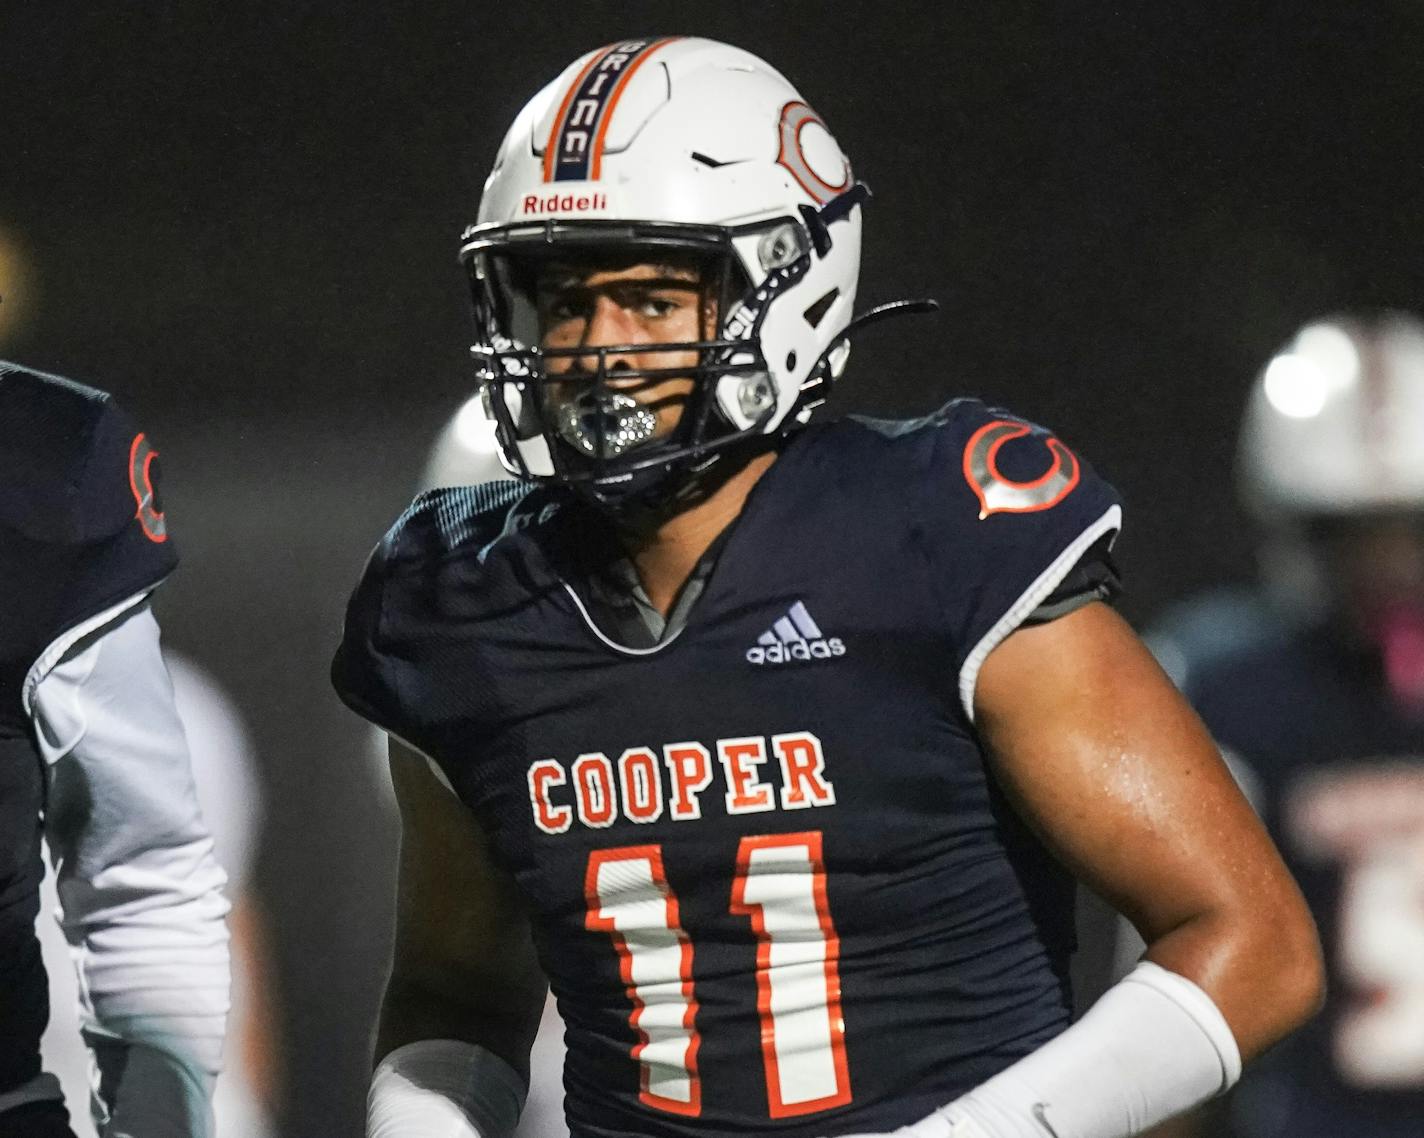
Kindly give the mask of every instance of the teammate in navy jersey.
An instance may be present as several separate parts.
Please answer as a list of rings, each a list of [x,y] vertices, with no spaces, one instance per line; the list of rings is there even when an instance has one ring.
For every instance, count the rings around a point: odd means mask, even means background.
[[[1303,889],[1325,942],[1330,998],[1322,1015],[1271,1054],[1236,1089],[1225,1118],[1199,1119],[1191,1133],[1240,1136],[1406,1138],[1424,1129],[1424,325],[1412,316],[1321,320],[1307,327],[1270,363],[1254,390],[1241,443],[1241,476],[1246,499],[1264,525],[1268,588],[1200,597],[1167,615],[1152,642],[1235,765]]]
[[[1053,434],[969,399],[916,422],[808,422],[847,360],[865,191],[821,120],[779,74],[747,52],[699,39],[624,41],[581,58],[527,106],[508,133],[462,251],[475,294],[481,380],[506,465],[522,479],[421,495],[378,546],[352,599],[332,676],[345,701],[388,732],[404,824],[396,944],[368,1108],[369,1138],[494,1135],[515,1124],[546,982],[567,1025],[566,1112],[578,1138],[869,1134],[1095,1138],[1131,1134],[1228,1087],[1247,1058],[1302,1022],[1319,996],[1314,928],[1276,853],[1194,716],[1112,608],[1117,494]],[[1073,874],[1118,904],[1146,935],[1149,959],[1069,1027]]]
[[[72,1138],[57,1079],[41,1070],[40,1041],[48,1015],[47,981],[35,932],[42,872],[41,829],[57,868],[62,925],[80,970],[81,1019],[99,1074],[92,1108],[104,1138],[192,1138],[209,1134],[209,1103],[220,1054],[228,990],[225,883],[197,809],[187,751],[147,597],[177,564],[157,490],[156,454],[149,439],[100,391],[0,362],[0,1138]]]

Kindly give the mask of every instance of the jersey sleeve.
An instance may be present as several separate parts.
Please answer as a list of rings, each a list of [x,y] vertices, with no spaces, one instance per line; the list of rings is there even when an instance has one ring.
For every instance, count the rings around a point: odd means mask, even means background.
[[[150,440],[106,394],[64,380],[8,367],[0,370],[0,468],[7,472],[0,493],[0,596],[22,599],[9,605],[0,640],[6,687],[13,683],[23,699],[41,675],[88,627],[115,609],[142,596],[177,567],[177,557],[162,510],[156,452]]]
[[[110,401],[95,428],[92,447],[82,475],[77,502],[79,542],[73,549],[70,570],[57,617],[56,627],[61,633],[124,600],[152,588],[177,567],[177,554],[162,506],[158,453],[148,435],[138,429],[124,412]]]
[[[934,436],[928,477],[924,481],[924,523],[937,602],[954,650],[960,704],[972,722],[974,693],[980,667],[994,648],[1021,625],[1059,617],[1091,599],[1111,599],[1119,585],[1110,550],[1122,523],[1119,494],[1050,430],[968,399],[946,407]]]
[[[427,669],[442,667],[456,606],[467,602],[477,609],[485,592],[483,551],[505,534],[512,507],[528,490],[521,484],[503,482],[471,487],[442,488],[419,495],[372,552],[348,605],[341,641],[333,660],[330,678],[339,697],[358,715],[433,758],[440,757],[439,723],[447,709],[432,705],[431,687],[424,678]],[[461,623],[467,631],[479,623],[467,618]]]
[[[341,640],[331,665],[331,681],[339,697],[355,713],[372,723],[404,739],[410,726],[402,723],[402,711],[397,679],[398,666],[389,653],[393,646],[383,627],[383,612],[388,582],[399,541],[399,524],[377,544],[368,558],[360,579],[348,603]]]

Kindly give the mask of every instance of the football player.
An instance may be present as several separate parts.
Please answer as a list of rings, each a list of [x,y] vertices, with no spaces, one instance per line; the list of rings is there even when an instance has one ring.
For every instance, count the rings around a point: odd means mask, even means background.
[[[387,730],[404,827],[395,947],[367,1112],[370,1138],[495,1135],[515,1124],[547,977],[566,1025],[566,1115],[575,1136],[848,1135],[895,1131],[966,1138],[1105,1138],[1130,1134],[1231,1086],[1242,1063],[1301,1023],[1321,987],[1314,930],[1297,890],[1197,720],[1107,600],[1117,588],[1109,550],[1121,518],[1116,493],[1053,434],[966,399],[917,422],[810,421],[848,357],[865,192],[823,121],[780,74],[750,53],[703,39],[623,41],[580,58],[520,113],[500,150],[462,253],[474,290],[482,382],[506,466],[524,479],[421,495],[378,546],[351,601],[333,680],[350,706]],[[1075,1025],[1068,1025],[1074,874],[1128,912],[1149,943],[1145,960]]]
[[[1242,1081],[1229,1103],[1229,1126],[1237,1136],[1404,1138],[1424,1129],[1424,324],[1410,315],[1322,319],[1305,327],[1271,361],[1254,386],[1241,436],[1239,475],[1244,498],[1263,528],[1264,587],[1249,593],[1211,593],[1170,612],[1151,641],[1192,700],[1250,792],[1304,891],[1324,936],[1331,997],[1322,1015],[1273,1053]],[[1218,1135],[1222,1124],[1201,1118],[1194,1133]]]
[[[0,1138],[71,1138],[57,1079],[41,1070],[40,1041],[48,1013],[47,983],[35,930],[42,865],[40,825],[57,869],[62,925],[78,967],[84,1032],[98,1070],[92,1107],[103,1138],[188,1138],[210,1134],[210,1096],[219,1065],[229,986],[224,881],[196,803],[186,746],[148,597],[177,563],[157,491],[156,451],[107,395],[66,380],[0,362],[0,829]]]

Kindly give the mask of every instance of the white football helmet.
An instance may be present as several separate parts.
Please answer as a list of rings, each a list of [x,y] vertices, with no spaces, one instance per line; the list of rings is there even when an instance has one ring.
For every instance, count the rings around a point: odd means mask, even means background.
[[[1262,519],[1338,515],[1365,511],[1424,508],[1424,323],[1410,315],[1392,313],[1375,320],[1340,317],[1310,323],[1264,368],[1251,393],[1240,442],[1239,479],[1244,503]]]
[[[421,490],[441,487],[474,485],[511,478],[511,474],[504,466],[496,434],[497,425],[485,409],[483,398],[477,394],[466,401],[442,429],[429,454],[419,484]]]
[[[779,72],[744,50],[704,39],[674,37],[622,41],[580,57],[521,111],[507,135],[486,183],[476,223],[464,233],[461,256],[472,281],[478,332],[473,350],[507,467],[525,477],[568,483],[612,504],[632,494],[683,493],[740,441],[769,440],[807,421],[845,365],[860,262],[861,208],[868,195],[823,121]],[[689,368],[631,370],[620,354],[651,350],[645,345],[542,349],[530,283],[536,258],[600,255],[605,250],[621,255],[675,251],[703,264],[703,282],[720,283],[717,331],[713,338],[652,349],[697,351],[694,385],[671,438],[652,440],[631,420],[629,403],[603,386],[610,368],[627,378],[687,377]],[[545,404],[546,361],[560,356],[597,357],[586,439],[554,426]]]
[[[1306,616],[1317,616],[1334,603],[1331,574],[1315,536],[1319,523],[1373,513],[1424,510],[1424,323],[1412,315],[1390,313],[1374,319],[1340,316],[1309,323],[1267,364],[1251,391],[1239,443],[1238,486],[1243,503],[1263,527],[1258,553],[1265,582],[1275,602],[1287,611]]]

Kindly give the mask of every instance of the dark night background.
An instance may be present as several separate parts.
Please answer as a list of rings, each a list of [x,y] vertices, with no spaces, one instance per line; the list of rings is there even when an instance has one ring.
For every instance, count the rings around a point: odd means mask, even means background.
[[[1424,150],[1424,7],[1411,0],[1365,4],[995,5],[584,3],[319,5],[300,2],[91,4],[3,2],[0,16],[0,355],[110,388],[142,422],[163,450],[168,510],[186,559],[159,606],[170,641],[207,665],[232,691],[256,737],[269,804],[256,881],[273,923],[288,1084],[284,1134],[318,1138],[359,1132],[366,1045],[387,951],[394,829],[361,724],[339,706],[324,677],[346,596],[366,552],[406,501],[433,434],[469,393],[468,315],[455,249],[501,135],[520,105],[580,51],[631,34],[678,32],[730,40],[773,61],[823,115],[877,197],[867,212],[863,300],[932,294],[946,306],[937,319],[887,324],[863,338],[837,400],[842,409],[916,414],[957,393],[984,395],[1053,426],[1125,491],[1125,611],[1138,622],[1194,588],[1251,574],[1250,538],[1230,490],[1235,425],[1251,377],[1303,320],[1345,307],[1420,307]]]

